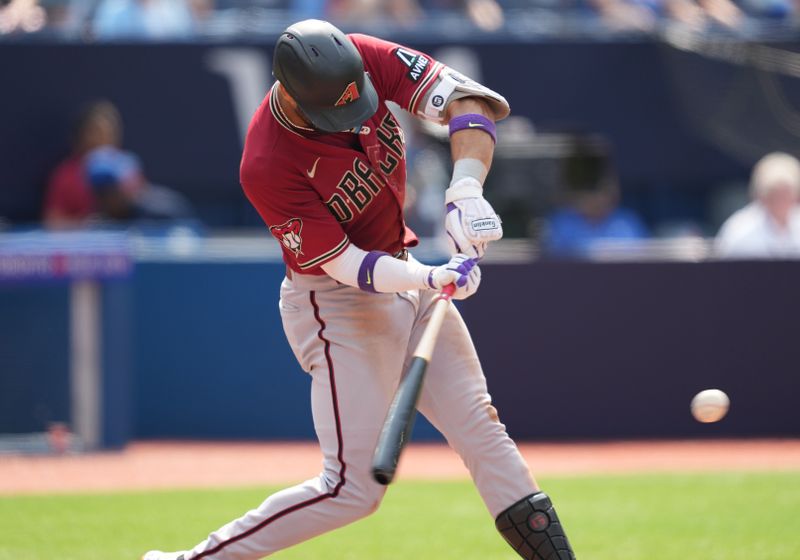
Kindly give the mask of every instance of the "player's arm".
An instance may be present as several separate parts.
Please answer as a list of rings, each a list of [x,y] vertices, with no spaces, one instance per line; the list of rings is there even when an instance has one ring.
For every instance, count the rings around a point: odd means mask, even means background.
[[[503,233],[500,219],[483,195],[483,184],[490,168],[496,143],[495,117],[498,113],[497,100],[482,94],[480,88],[475,88],[472,95],[448,100],[445,105],[442,120],[449,126],[453,167],[453,173],[450,185],[445,194],[447,212],[445,226],[452,253],[465,253],[476,258],[482,258],[489,242],[500,239]],[[501,110],[498,114],[508,114]]]
[[[463,254],[454,255],[447,264],[439,266],[430,266],[422,264],[412,258],[401,260],[381,251],[365,251],[350,244],[342,254],[322,265],[323,271],[339,282],[368,292],[379,293],[393,293],[419,289],[438,290],[451,283],[456,284],[457,289],[453,296],[454,299],[464,299],[476,292],[480,283],[481,273],[476,261]]]
[[[487,243],[502,238],[502,226],[499,218],[483,196],[482,187],[490,165],[496,140],[495,121],[505,118],[510,112],[510,107],[503,96],[433,59],[426,54],[407,47],[365,35],[351,35],[351,39],[362,54],[365,64],[379,91],[412,114],[431,121],[449,125],[454,165],[453,177],[446,194],[447,211],[446,226],[452,253],[464,253],[471,257],[480,258],[484,255]]]

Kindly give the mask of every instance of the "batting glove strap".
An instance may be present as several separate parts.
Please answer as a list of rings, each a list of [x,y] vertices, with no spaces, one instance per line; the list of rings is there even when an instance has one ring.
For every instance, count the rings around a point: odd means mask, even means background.
[[[544,492],[538,492],[519,501],[498,515],[496,522],[496,528],[520,556],[527,560],[575,560],[575,555],[549,497]]]
[[[449,188],[445,190],[445,203],[449,204],[457,200],[468,198],[482,198],[483,194],[483,189],[480,181],[476,177],[465,176],[452,183]]]

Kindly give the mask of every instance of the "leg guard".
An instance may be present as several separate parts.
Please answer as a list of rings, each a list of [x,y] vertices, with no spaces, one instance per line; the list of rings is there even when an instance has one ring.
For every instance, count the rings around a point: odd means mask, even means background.
[[[496,527],[510,545],[526,560],[574,560],[575,556],[556,513],[548,496],[542,492],[537,492],[519,501],[498,515],[496,522]]]

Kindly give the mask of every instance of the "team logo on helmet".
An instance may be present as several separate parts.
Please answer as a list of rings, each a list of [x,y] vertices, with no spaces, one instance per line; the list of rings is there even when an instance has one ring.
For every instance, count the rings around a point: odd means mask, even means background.
[[[335,104],[335,106],[339,107],[357,100],[360,96],[355,82],[353,81],[348,84],[344,91]]]
[[[285,248],[293,253],[296,257],[302,253],[301,247],[302,243],[302,239],[300,234],[302,229],[302,220],[297,218],[292,218],[283,224],[271,227],[270,231],[281,243]]]

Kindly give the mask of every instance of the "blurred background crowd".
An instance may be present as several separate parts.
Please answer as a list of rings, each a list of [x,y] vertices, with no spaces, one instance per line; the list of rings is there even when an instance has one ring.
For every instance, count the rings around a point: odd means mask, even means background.
[[[464,31],[465,23],[487,33],[505,29],[518,33],[556,34],[565,33],[650,32],[672,21],[695,28],[718,28],[745,35],[763,27],[795,26],[797,22],[797,2],[793,0],[4,0],[0,5],[0,34],[17,33],[44,33],[95,40],[126,38],[182,38],[239,34],[243,31],[258,32],[279,30],[284,22],[314,17],[326,18],[341,25],[355,24],[435,30],[450,25],[452,32]]]
[[[417,47],[507,95],[515,114],[501,125],[494,170],[487,183],[487,194],[504,219],[507,237],[533,243],[535,256],[630,258],[789,257],[800,255],[800,180],[798,116],[800,57],[794,48],[800,33],[799,2],[791,0],[0,0],[0,55],[14,65],[3,72],[20,77],[0,93],[8,117],[0,133],[1,173],[0,229],[43,228],[54,230],[179,223],[202,235],[222,231],[253,231],[261,225],[239,191],[235,175],[242,130],[271,81],[268,53],[275,36],[290,22],[309,17],[326,18],[349,31],[368,32]],[[408,140],[409,192],[407,207],[410,225],[424,237],[441,235],[441,199],[450,171],[445,130],[399,114]],[[212,104],[220,96],[206,86],[211,73],[228,81],[225,107]],[[163,76],[174,71],[180,92]],[[57,97],[41,92],[52,87]]]
[[[505,95],[513,114],[498,124],[498,143],[484,192],[504,222],[505,238],[487,254],[482,296],[465,301],[465,312],[509,425],[528,437],[629,437],[698,434],[682,404],[701,387],[724,387],[743,414],[721,424],[733,434],[796,434],[796,406],[775,406],[775,395],[794,396],[798,356],[794,324],[799,268],[800,233],[800,21],[795,0],[0,0],[0,387],[0,433],[36,433],[65,422],[89,446],[120,446],[129,437],[314,437],[299,399],[307,389],[287,346],[275,307],[275,289],[285,276],[279,248],[241,191],[238,168],[248,123],[272,83],[272,49],[278,33],[295,20],[311,17],[329,18],[347,32],[366,32],[416,48]],[[422,240],[414,255],[428,262],[442,261],[444,194],[452,173],[447,130],[396,111],[407,141],[407,220]],[[556,396],[538,404],[546,425],[530,422],[530,394]],[[103,377],[105,406],[101,411],[90,382]]]

